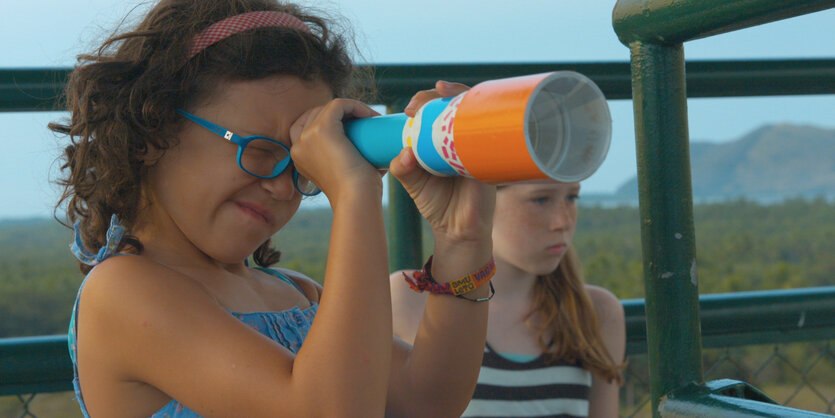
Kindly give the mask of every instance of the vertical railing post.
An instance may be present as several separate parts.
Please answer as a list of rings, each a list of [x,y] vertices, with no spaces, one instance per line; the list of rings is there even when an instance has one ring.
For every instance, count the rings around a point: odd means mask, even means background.
[[[397,179],[388,174],[388,215],[389,221],[388,242],[390,271],[405,269],[418,269],[423,265],[421,217],[413,201]],[[387,107],[387,113],[395,113],[403,109],[396,110],[392,107]]]
[[[654,416],[659,416],[658,407],[663,396],[686,385],[703,383],[699,313],[689,149],[684,58],[682,45],[660,45],[636,41],[630,44],[638,171],[639,197],[646,299],[647,335],[651,393]]]
[[[421,231],[421,217],[413,201],[398,180],[392,176],[389,176],[388,185],[389,247],[389,257],[390,269],[394,271],[404,269],[419,269],[423,263]]]

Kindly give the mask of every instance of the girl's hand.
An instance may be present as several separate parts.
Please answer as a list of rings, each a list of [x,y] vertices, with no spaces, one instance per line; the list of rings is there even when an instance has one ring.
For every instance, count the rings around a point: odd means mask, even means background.
[[[331,199],[346,191],[368,188],[369,182],[374,181],[381,187],[380,175],[374,167],[364,159],[344,134],[343,120],[379,116],[378,112],[358,101],[346,99],[334,99],[325,105],[309,109],[298,118],[290,128],[291,150],[291,158],[300,174],[311,180]]]
[[[390,163],[390,171],[403,185],[414,201],[418,209],[431,226],[435,237],[436,253],[439,245],[443,246],[447,244],[458,246],[469,243],[481,248],[485,242],[489,243],[491,235],[493,211],[495,203],[495,186],[485,184],[476,180],[459,176],[449,177],[441,177],[432,175],[423,169],[418,163],[411,148],[406,148]],[[412,116],[425,103],[435,98],[455,96],[469,89],[462,84],[437,81],[435,89],[418,92],[404,110],[407,115]]]

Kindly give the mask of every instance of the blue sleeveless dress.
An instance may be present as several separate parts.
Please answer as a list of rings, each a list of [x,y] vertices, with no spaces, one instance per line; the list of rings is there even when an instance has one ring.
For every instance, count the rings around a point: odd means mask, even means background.
[[[299,350],[310,328],[319,305],[311,301],[311,306],[305,309],[295,307],[284,311],[272,312],[240,313],[229,311],[231,315],[252,328],[295,353]],[[76,237],[71,247],[75,255],[84,263],[90,265],[96,265],[107,258],[116,255],[115,250],[124,232],[114,215],[107,236],[107,244],[95,255],[88,252],[81,242],[76,224]],[[74,370],[73,384],[77,400],[83,416],[89,418],[79,382],[76,353],[77,349],[77,329],[76,320],[79,308],[81,291],[87,278],[80,286],[75,302],[70,322],[68,335],[69,351]],[[153,418],[191,418],[200,416],[177,401],[173,400],[151,416]],[[304,294],[297,284],[283,274],[271,269],[260,269],[290,284]]]

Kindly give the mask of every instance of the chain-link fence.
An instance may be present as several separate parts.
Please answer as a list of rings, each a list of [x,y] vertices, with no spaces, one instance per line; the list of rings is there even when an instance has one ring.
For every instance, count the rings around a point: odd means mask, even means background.
[[[779,404],[794,408],[822,413],[835,414],[835,340],[768,345],[763,345],[708,349],[702,351],[706,381],[725,378],[747,382],[759,389]],[[621,417],[651,417],[647,355],[631,355],[624,375],[626,382],[621,389]]]
[[[744,346],[729,348],[704,349],[703,353],[705,376],[706,380],[726,378],[747,382],[764,392],[779,404],[799,409],[835,415],[835,340],[770,345]],[[29,394],[0,397],[0,418],[14,418],[37,417],[43,418],[64,417],[82,417],[72,392]],[[625,383],[621,390],[621,416],[626,417],[651,417],[647,355],[631,355],[625,373]]]
[[[0,418],[81,418],[82,416],[73,392],[58,392],[56,393],[26,394],[0,397]]]

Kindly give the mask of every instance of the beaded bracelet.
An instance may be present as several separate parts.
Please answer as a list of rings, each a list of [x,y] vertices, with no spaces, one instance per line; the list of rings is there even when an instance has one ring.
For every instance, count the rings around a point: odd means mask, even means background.
[[[488,297],[473,299],[463,297],[463,294],[473,291],[485,283],[489,282],[495,273],[496,269],[495,263],[492,257],[488,263],[480,269],[463,277],[444,284],[437,283],[431,275],[431,268],[433,256],[430,256],[422,270],[413,272],[411,279],[404,271],[403,275],[411,289],[419,292],[428,291],[434,294],[446,294],[453,295],[459,298],[475,302],[483,302],[491,299],[495,293],[492,283],[490,281],[490,294]]]

